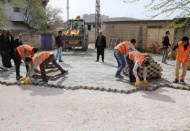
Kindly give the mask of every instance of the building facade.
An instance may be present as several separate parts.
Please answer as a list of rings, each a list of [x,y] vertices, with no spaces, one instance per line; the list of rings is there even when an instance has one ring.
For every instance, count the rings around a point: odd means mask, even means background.
[[[1,26],[4,28],[10,29],[10,30],[14,31],[18,31],[18,32],[26,30],[28,30],[28,26],[25,24],[24,20],[24,16],[21,12],[21,8],[19,7],[18,7],[10,2],[10,0],[0,0],[2,1],[4,5],[5,13],[6,20],[0,22]],[[43,7],[47,7],[46,6],[49,1],[50,0],[41,0]]]

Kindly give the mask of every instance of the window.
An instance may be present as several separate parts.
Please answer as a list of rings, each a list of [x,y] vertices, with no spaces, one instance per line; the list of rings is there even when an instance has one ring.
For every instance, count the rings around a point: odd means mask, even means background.
[[[13,7],[13,11],[17,13],[20,13],[20,8],[18,7]]]
[[[88,25],[88,30],[91,30],[91,25]]]

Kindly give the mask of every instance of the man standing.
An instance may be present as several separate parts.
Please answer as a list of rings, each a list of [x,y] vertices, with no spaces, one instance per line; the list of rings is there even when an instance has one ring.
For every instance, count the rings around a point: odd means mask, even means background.
[[[180,80],[180,83],[185,85],[186,84],[184,80],[186,75],[186,73],[188,66],[188,61],[190,52],[190,48],[189,39],[188,37],[184,36],[181,40],[176,46],[174,46],[172,50],[174,51],[178,48],[176,56],[175,72],[175,81],[174,79],[173,83],[178,83],[179,81],[179,70],[182,63],[182,72]]]
[[[147,74],[147,66],[150,65],[150,62],[146,60],[144,55],[141,53],[137,51],[131,51],[126,57],[127,62],[129,69],[129,79],[131,83],[134,83],[135,81],[135,85],[140,85],[140,80],[138,76],[137,70],[140,66],[143,67],[143,72],[144,82],[147,84],[146,78]]]
[[[96,40],[95,47],[96,49],[97,47],[97,58],[96,62],[100,61],[99,60],[99,57],[101,54],[102,58],[102,62],[104,62],[104,51],[106,48],[106,38],[102,33],[102,31],[99,31],[99,35]]]
[[[47,77],[46,76],[45,70],[45,66],[49,64],[50,62],[54,65],[61,71],[62,75],[67,74],[68,72],[68,71],[63,69],[55,60],[54,54],[53,53],[44,51],[45,52],[41,52],[37,54],[37,55],[32,58],[30,57],[26,57],[25,61],[26,61],[27,64],[31,64],[30,68],[27,74],[28,77],[32,77],[34,74],[35,69],[39,66],[40,68],[42,79],[43,82],[47,83],[48,81]]]
[[[164,37],[163,35],[162,42],[162,46],[163,52],[162,63],[166,63],[164,64],[168,63],[166,61],[168,53],[168,46],[172,46],[170,44],[169,37],[167,37],[171,34],[170,33],[169,31],[166,31],[166,35]]]
[[[7,30],[7,35],[9,42],[10,52],[9,53],[10,59],[10,63],[12,66],[11,61],[12,58],[16,67],[15,51],[15,47],[14,38],[11,34],[11,31],[9,30]]]
[[[135,46],[134,48],[134,43],[135,45],[136,41],[135,39],[131,39],[129,43],[129,41],[125,41],[121,43],[116,46],[114,52],[114,56],[118,64],[117,73],[116,71],[115,77],[118,78],[122,79],[123,77],[122,75],[121,77],[121,72],[125,66],[126,64],[124,56],[125,55],[131,51],[131,50],[136,51]]]
[[[38,50],[38,49],[33,47],[29,45],[19,45],[21,46],[17,47],[15,54],[16,60],[16,78],[18,81],[21,77],[22,79],[22,76],[20,76],[20,66],[21,60],[25,60],[24,61],[26,65],[26,69],[28,73],[29,66],[26,64],[25,59],[28,55],[29,56],[33,57],[34,55]]]
[[[62,34],[62,31],[58,31],[58,36],[56,36],[55,41],[55,42],[57,49],[57,53],[55,58],[56,62],[58,58],[59,60],[59,62],[63,62],[61,57],[63,48]]]
[[[9,42],[8,38],[6,34],[7,31],[4,29],[3,28],[2,33],[0,36],[0,52],[2,59],[2,63],[4,67],[11,68],[12,67],[10,61],[9,53],[10,51]]]
[[[22,34],[19,34],[18,38],[16,39],[15,40],[15,49],[21,45],[23,45],[22,38]]]

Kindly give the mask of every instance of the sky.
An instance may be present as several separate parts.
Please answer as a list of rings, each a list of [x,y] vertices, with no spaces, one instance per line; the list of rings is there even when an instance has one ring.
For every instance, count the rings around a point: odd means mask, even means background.
[[[107,15],[110,17],[128,17],[147,20],[151,19],[147,16],[152,16],[150,15],[155,14],[155,12],[147,12],[147,10],[144,6],[148,4],[149,0],[140,0],[140,2],[133,3],[131,4],[122,2],[124,1],[122,0],[100,0],[101,5],[100,10],[100,11],[102,15]],[[69,0],[70,7],[69,14],[69,18],[72,19],[77,18],[75,17],[79,15],[81,16],[84,14],[94,14],[95,12],[95,1],[97,0]],[[61,16],[63,20],[67,20],[67,11],[66,7],[67,3],[67,0],[49,0],[48,6],[52,6],[54,8],[61,8],[63,12],[62,14],[61,12]],[[165,19],[172,19],[180,13],[176,11],[176,12],[169,17],[166,17],[166,15],[161,15],[155,18],[153,18],[158,20]]]

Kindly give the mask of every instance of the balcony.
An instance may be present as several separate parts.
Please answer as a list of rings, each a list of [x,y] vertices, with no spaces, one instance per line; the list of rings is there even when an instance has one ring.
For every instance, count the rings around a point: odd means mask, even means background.
[[[11,21],[14,22],[24,22],[24,17],[22,13],[12,13],[11,16]]]

